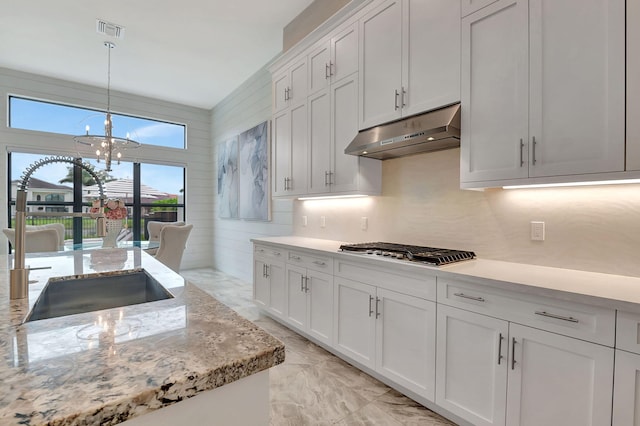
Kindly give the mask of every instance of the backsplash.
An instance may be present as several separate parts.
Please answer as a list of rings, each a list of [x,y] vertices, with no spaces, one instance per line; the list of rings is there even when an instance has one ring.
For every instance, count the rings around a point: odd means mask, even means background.
[[[484,258],[625,275],[640,276],[640,263],[637,259],[640,251],[640,185],[613,185],[590,187],[471,191],[459,189],[459,148],[383,161],[383,191],[381,196],[352,199],[295,201],[293,211],[294,235],[354,242],[379,240],[475,251],[478,256]],[[530,221],[545,221],[545,241],[531,241]]]

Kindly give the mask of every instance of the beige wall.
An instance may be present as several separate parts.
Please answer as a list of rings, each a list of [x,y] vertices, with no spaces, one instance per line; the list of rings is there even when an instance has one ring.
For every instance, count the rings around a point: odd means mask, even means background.
[[[283,28],[283,51],[284,53],[339,10],[350,2],[350,0],[316,0],[312,3],[287,25]]]
[[[297,201],[294,206],[294,231],[296,235],[356,242],[379,240],[473,250],[479,257],[609,273],[640,276],[640,185],[615,185],[591,187],[472,191],[459,190],[459,149],[455,149],[383,161],[383,195],[364,199]],[[530,221],[544,221],[546,226],[546,241],[530,241]],[[365,232],[360,229],[362,217],[368,217],[369,227]],[[326,228],[320,228],[320,216],[326,216]],[[308,226],[303,228],[301,217],[308,216]]]

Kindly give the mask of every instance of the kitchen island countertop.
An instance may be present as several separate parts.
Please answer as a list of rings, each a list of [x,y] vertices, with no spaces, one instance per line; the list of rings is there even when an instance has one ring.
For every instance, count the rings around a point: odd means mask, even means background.
[[[265,370],[284,361],[284,346],[279,341],[137,248],[130,248],[27,255],[26,264],[32,268],[52,267],[30,271],[29,299],[9,301],[9,272],[12,256],[0,256],[0,425],[17,425],[116,424]],[[24,319],[50,277],[102,274],[109,275],[116,271],[145,269],[176,297],[166,300],[24,323]]]

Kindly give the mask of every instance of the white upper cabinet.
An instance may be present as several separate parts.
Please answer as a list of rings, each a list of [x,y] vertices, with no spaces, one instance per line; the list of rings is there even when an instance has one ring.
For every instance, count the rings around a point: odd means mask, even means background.
[[[640,2],[632,0],[627,0],[627,37],[626,44],[627,54],[626,91],[627,89],[626,105],[627,129],[626,134],[627,142],[626,146],[627,152],[627,170],[640,170],[640,120],[637,118],[640,117],[640,24]]]
[[[307,103],[302,103],[288,108],[273,116],[273,149],[272,156],[274,160],[272,188],[274,196],[291,196],[305,193],[307,185]]]
[[[372,10],[361,18],[359,23],[360,37],[360,84],[361,88],[359,122],[360,129],[371,127],[392,120],[459,101],[460,36],[459,31],[460,2],[448,0],[389,0]]]
[[[625,71],[624,30],[625,9],[623,0],[499,0],[462,19],[462,92],[461,182],[497,181],[526,178],[561,176],[623,171],[625,154],[624,121],[624,75]]]
[[[272,91],[273,100],[272,107],[272,112],[276,113],[297,104],[305,101],[308,93],[307,80],[307,64],[305,59],[294,63],[273,76]]]
[[[358,71],[358,28],[357,23],[350,23],[345,27],[338,30],[334,36],[322,40],[317,45],[308,55],[308,73],[309,94],[312,95],[319,91],[328,88],[330,84]]]

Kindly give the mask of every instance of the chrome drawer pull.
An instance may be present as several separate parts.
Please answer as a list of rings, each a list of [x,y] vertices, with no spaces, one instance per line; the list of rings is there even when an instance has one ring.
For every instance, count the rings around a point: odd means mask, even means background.
[[[273,255],[278,256],[282,255],[280,254],[282,253],[274,251],[273,254]]]
[[[555,314],[549,313],[545,311],[535,311],[535,314],[538,315],[552,318],[571,322],[575,323],[579,323],[579,320],[570,316],[568,317]]]
[[[454,296],[481,302],[485,302],[485,299],[481,297],[471,296],[467,295],[463,293],[454,293]]]
[[[372,308],[373,296],[370,295],[369,298],[369,317],[371,317],[373,313],[374,312]]]
[[[511,358],[512,356],[511,363],[511,369],[514,370],[515,368],[516,361],[515,358],[515,346],[517,343],[516,339],[514,338],[512,338],[512,351]]]
[[[293,255],[292,256],[291,254],[290,259],[298,261],[301,261],[302,260],[301,257]]]
[[[326,266],[327,264],[325,262],[321,261],[313,261],[313,263],[319,266]]]
[[[498,356],[498,365],[500,365],[503,358],[502,353],[502,342],[504,338],[502,334],[503,333],[499,333],[499,337]]]

